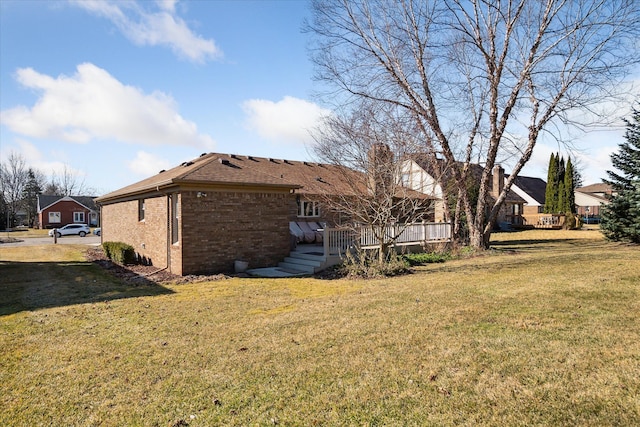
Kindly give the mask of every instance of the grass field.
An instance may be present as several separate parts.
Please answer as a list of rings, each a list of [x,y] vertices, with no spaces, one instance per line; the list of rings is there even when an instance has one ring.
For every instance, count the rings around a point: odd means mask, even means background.
[[[135,286],[115,280],[82,259],[80,247],[67,246],[0,249],[0,425],[30,426],[43,425],[167,426],[254,425],[574,425],[579,426],[640,425],[640,247],[605,242],[598,231],[532,231],[494,235],[492,250],[482,255],[417,268],[414,274],[384,280],[244,279],[162,286],[149,282]]]

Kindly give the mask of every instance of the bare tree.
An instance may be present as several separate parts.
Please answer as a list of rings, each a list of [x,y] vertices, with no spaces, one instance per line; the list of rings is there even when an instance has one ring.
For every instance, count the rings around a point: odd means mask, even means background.
[[[25,160],[20,154],[14,152],[10,152],[6,160],[0,164],[0,185],[3,199],[7,207],[6,218],[7,224],[7,228],[11,228],[14,224],[15,218],[22,201],[24,188],[28,180],[28,171]]]
[[[346,105],[355,97],[396,106],[410,113],[425,135],[423,151],[433,157],[442,156],[451,170],[460,202],[456,207],[465,214],[471,246],[486,248],[500,208],[514,180],[530,158],[540,135],[568,124],[576,125],[602,118],[597,107],[630,91],[629,86],[622,83],[630,70],[639,63],[640,2],[633,0],[464,0],[438,1],[403,0],[313,0],[313,20],[307,27],[316,37],[312,52],[319,79],[330,85],[330,98]],[[491,171],[505,152],[511,157],[515,167],[497,199],[489,198]],[[474,207],[466,184],[471,161],[484,164]]]
[[[61,172],[59,173],[53,172],[50,181],[45,188],[44,193],[49,195],[68,196],[78,196],[91,195],[95,193],[95,189],[86,185],[85,180],[74,173],[72,169],[65,164]]]
[[[349,189],[341,195],[328,195],[324,203],[349,218],[359,227],[366,227],[378,243],[377,262],[380,266],[387,261],[391,248],[408,223],[421,221],[429,218],[433,211],[431,199],[402,185],[401,174],[406,151],[416,137],[415,123],[402,115],[403,111],[389,105],[372,103],[365,100],[344,115],[337,114],[327,117],[323,127],[319,128],[314,136],[317,143],[314,147],[315,154],[325,162],[344,167],[343,181]],[[361,251],[360,260],[365,259]]]

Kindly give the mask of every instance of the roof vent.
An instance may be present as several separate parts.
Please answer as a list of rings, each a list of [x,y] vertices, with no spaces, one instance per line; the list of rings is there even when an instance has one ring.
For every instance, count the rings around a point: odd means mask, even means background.
[[[162,173],[166,171],[167,170],[163,169],[158,172],[161,173]]]
[[[219,158],[218,160],[221,164],[226,165],[230,165],[230,161],[227,159]]]
[[[269,159],[270,162],[277,163],[276,159],[270,158]]]
[[[316,177],[316,180],[319,182],[323,182],[323,181],[322,177]]]
[[[237,156],[234,154],[229,154],[229,157],[232,159],[237,159]]]
[[[247,160],[254,160],[254,158],[252,156],[248,155],[245,156]]]
[[[309,163],[305,161],[304,160],[303,164],[309,166]]]
[[[199,156],[202,157],[203,157],[207,155],[207,153],[203,153]]]
[[[190,161],[186,161],[188,162],[184,162],[180,165],[186,167],[191,165],[194,163]]]

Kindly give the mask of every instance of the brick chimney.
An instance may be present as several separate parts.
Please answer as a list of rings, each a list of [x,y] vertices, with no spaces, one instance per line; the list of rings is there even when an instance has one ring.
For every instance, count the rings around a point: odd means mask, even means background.
[[[496,164],[492,170],[492,189],[491,193],[494,198],[497,198],[502,191],[504,187],[504,170],[500,164]]]
[[[394,178],[393,175],[393,166],[394,156],[387,144],[379,143],[374,143],[370,149],[368,155],[368,172],[370,183],[370,187],[375,197],[377,197],[381,195],[390,188]]]

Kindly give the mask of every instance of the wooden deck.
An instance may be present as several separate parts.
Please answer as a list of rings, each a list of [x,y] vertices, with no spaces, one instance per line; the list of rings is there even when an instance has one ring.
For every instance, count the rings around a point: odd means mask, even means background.
[[[523,225],[526,226],[543,229],[560,229],[564,226],[565,220],[565,215],[561,214],[524,214],[523,217]]]
[[[395,238],[392,246],[423,245],[428,243],[441,242],[447,242],[451,241],[452,233],[451,223],[413,223],[411,224],[396,224],[388,225],[384,231],[386,238],[391,239]],[[323,245],[324,253],[326,257],[337,256],[341,256],[350,248],[354,247],[365,248],[374,248],[379,245],[379,241],[376,237],[371,227],[359,227],[355,228],[328,228],[324,230]]]

